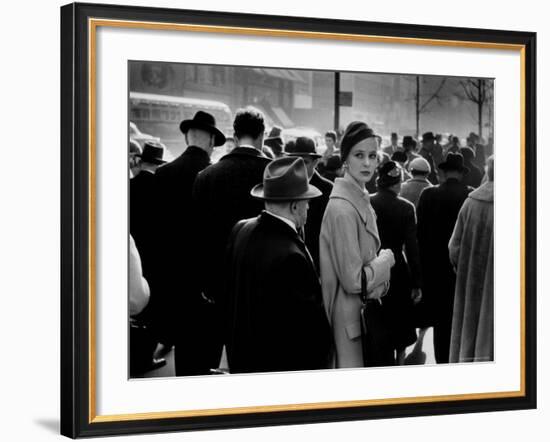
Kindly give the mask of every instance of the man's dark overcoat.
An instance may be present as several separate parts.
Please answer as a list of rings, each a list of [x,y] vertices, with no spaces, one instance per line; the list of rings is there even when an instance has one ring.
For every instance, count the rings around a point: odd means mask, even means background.
[[[292,227],[266,212],[256,218],[240,221],[234,228],[229,241],[226,258],[226,293],[227,301],[226,320],[228,361],[231,373],[304,370],[328,368],[331,356],[332,341],[330,328],[323,304],[320,283],[313,263],[304,243]]]
[[[306,225],[305,226],[305,242],[317,268],[319,271],[319,238],[323,216],[331,194],[333,186],[332,182],[323,177],[316,171],[315,171],[309,183],[319,189],[322,193],[322,195],[309,201],[309,207]]]
[[[176,343],[176,374],[202,374],[210,368],[217,368],[217,362],[212,362],[208,347],[210,340],[208,333],[197,333],[213,314],[203,298],[196,278],[197,268],[196,254],[199,246],[195,240],[196,220],[192,197],[193,184],[198,173],[210,164],[210,158],[206,151],[196,146],[189,146],[178,158],[158,169],[155,175],[158,195],[157,202],[158,239],[157,248],[157,269],[152,288],[152,299],[155,298],[154,309],[157,327],[169,342]],[[177,363],[185,351],[186,355],[186,371],[182,371],[183,362]]]
[[[220,159],[218,163],[211,166],[198,175],[193,190],[193,199],[195,204],[197,221],[197,229],[196,233],[200,242],[200,258],[203,271],[201,275],[202,285],[208,297],[218,303],[223,303],[221,292],[222,288],[219,278],[215,277],[223,267],[227,241],[233,227],[237,221],[259,215],[263,208],[263,202],[251,196],[250,191],[257,184],[262,182],[264,169],[271,160],[266,157],[259,151],[250,147],[237,147]]]
[[[386,296],[381,299],[391,322],[391,331],[396,349],[402,349],[416,342],[416,333],[413,318],[413,302],[411,296],[411,288],[420,288],[421,277],[420,270],[420,262],[416,231],[415,205],[388,189],[380,189],[377,193],[371,197],[371,202],[376,214],[378,230],[382,249],[391,249],[395,258],[395,263],[391,271],[390,287]]]
[[[155,186],[155,174],[149,171],[144,170],[130,180],[129,188],[129,217],[130,233],[134,239],[141,260],[143,275],[148,281],[151,277],[154,270],[155,260],[155,244],[157,237],[155,222],[156,215],[154,205],[158,195]]]
[[[422,292],[423,296],[420,306],[422,316],[420,326],[434,325],[434,344],[437,362],[448,362],[451,324],[456,276],[449,259],[448,246],[460,209],[468,195],[473,189],[454,178],[449,178],[442,184],[429,188],[424,189],[420,197],[417,210],[418,227],[417,231],[423,278]]]

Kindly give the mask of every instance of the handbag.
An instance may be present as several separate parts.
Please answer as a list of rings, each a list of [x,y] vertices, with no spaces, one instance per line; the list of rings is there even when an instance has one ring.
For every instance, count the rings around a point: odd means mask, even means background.
[[[361,307],[360,311],[361,323],[361,338],[363,354],[363,365],[366,367],[390,366],[395,365],[395,357],[390,330],[388,326],[389,322],[386,317],[386,312],[382,305],[382,301],[378,299],[368,299],[366,274],[364,268],[361,270]]]

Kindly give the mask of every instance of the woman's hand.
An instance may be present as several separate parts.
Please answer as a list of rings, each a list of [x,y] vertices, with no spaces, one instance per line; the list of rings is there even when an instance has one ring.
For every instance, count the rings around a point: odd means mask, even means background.
[[[395,263],[395,258],[393,253],[391,249],[381,249],[379,253],[378,257],[384,261],[387,262],[390,267],[392,267]]]

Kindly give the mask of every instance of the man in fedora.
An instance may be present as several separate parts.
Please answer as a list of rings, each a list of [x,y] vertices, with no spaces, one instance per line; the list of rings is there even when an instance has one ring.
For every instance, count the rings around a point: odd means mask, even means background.
[[[192,119],[183,120],[180,125],[180,129],[184,136],[188,147],[177,159],[159,169],[156,176],[158,209],[157,218],[158,245],[157,249],[158,271],[152,288],[151,299],[157,298],[156,322],[161,334],[161,341],[168,346],[175,345],[175,367],[177,376],[208,374],[211,367],[211,338],[207,332],[203,330],[203,325],[210,312],[210,307],[203,298],[195,276],[197,272],[196,256],[199,245],[196,241],[195,213],[192,200],[192,189],[197,174],[209,165],[214,147],[223,145],[226,140],[225,136],[216,126],[216,119],[208,112],[198,111]]]
[[[283,157],[271,162],[265,170],[262,183],[251,189],[250,194],[264,202],[265,210],[257,217],[239,221],[233,229],[228,244],[226,258],[227,336],[227,351],[229,368],[232,373],[304,370],[328,368],[331,346],[331,330],[324,310],[320,283],[313,262],[305,244],[297,232],[307,221],[308,201],[321,195],[321,191],[310,184],[305,164],[301,158]]]
[[[310,204],[307,222],[303,230],[303,236],[306,243],[315,263],[317,269],[319,269],[319,238],[322,220],[333,186],[331,182],[323,177],[317,172],[316,167],[321,157],[316,151],[315,141],[309,137],[304,136],[296,138],[295,143],[287,145],[286,154],[295,157],[301,157],[304,161],[309,179],[310,184],[319,189],[322,193],[321,197],[312,200]]]
[[[237,111],[234,122],[234,135],[237,145],[230,153],[224,156],[216,163],[199,174],[194,185],[193,196],[197,228],[194,233],[200,244],[197,255],[199,266],[197,273],[201,283],[201,291],[212,304],[217,316],[202,328],[208,327],[216,337],[212,346],[212,352],[220,362],[224,339],[221,318],[224,303],[222,274],[227,241],[233,227],[237,221],[259,215],[263,207],[262,203],[250,196],[250,188],[262,180],[264,169],[270,161],[262,152],[265,127],[263,114],[254,108],[247,108]]]
[[[422,157],[427,160],[430,165],[431,172],[427,179],[433,184],[438,184],[438,179],[435,166],[437,163],[434,155],[435,137],[433,132],[427,132],[422,135],[422,147],[419,152]]]
[[[264,141],[264,145],[269,147],[271,149],[274,158],[278,158],[284,155],[284,151],[283,153],[284,147],[284,142],[282,136],[282,131],[281,127],[277,126],[273,126],[270,131],[267,137]]]
[[[154,141],[145,141],[143,152],[134,155],[140,162],[140,172],[134,177],[130,179],[129,189],[129,197],[130,202],[129,211],[130,220],[129,218],[130,233],[134,239],[136,247],[140,254],[144,277],[149,280],[152,276],[153,267],[155,260],[155,252],[154,247],[156,240],[156,233],[153,225],[156,214],[152,205],[155,200],[157,195],[155,187],[155,174],[160,165],[167,163],[163,159],[164,149],[162,145]]]
[[[421,310],[420,326],[424,327],[434,325],[434,345],[436,361],[440,363],[447,363],[449,359],[449,351],[455,284],[455,273],[449,259],[448,246],[461,206],[473,189],[463,183],[463,177],[470,171],[464,165],[463,155],[450,152],[445,161],[439,165],[442,180],[442,184],[425,188],[420,195],[417,210],[418,227],[417,232],[423,276],[423,298],[419,305]]]
[[[134,254],[139,258],[140,266],[129,266],[129,281],[139,280],[141,284],[144,279],[146,284],[154,279],[156,268],[156,245],[158,238],[158,233],[155,224],[157,215],[154,204],[157,197],[155,182],[155,173],[160,166],[167,162],[163,160],[164,148],[160,143],[153,141],[145,141],[143,151],[130,142],[130,149],[134,148],[133,158],[139,162],[139,172],[129,181],[129,193],[130,263]],[[133,333],[136,329],[132,328],[131,336],[130,363],[132,373],[138,373],[154,369],[166,364],[165,358],[154,359],[156,335],[149,327],[142,327],[146,325],[150,325],[152,310],[148,305],[140,312],[133,315],[132,322],[134,326],[140,326],[141,333]]]

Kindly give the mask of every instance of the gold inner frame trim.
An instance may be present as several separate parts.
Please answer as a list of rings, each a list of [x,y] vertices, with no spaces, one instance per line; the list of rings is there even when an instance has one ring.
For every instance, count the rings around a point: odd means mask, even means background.
[[[525,186],[525,127],[526,91],[525,64],[526,50],[525,45],[498,43],[398,37],[367,35],[313,32],[273,29],[235,27],[130,21],[90,18],[88,22],[89,50],[88,58],[89,74],[89,230],[89,380],[89,408],[88,413],[89,423],[93,423],[155,419],[242,414],[357,407],[451,401],[524,397],[526,392],[525,349],[526,326],[525,321],[526,306],[525,301]],[[487,49],[519,51],[521,71],[520,90],[520,151],[520,207],[521,213],[520,246],[520,390],[516,391],[479,393],[344,401],[222,408],[108,415],[96,415],[96,285],[95,281],[96,269],[96,63],[96,31],[99,26],[108,27],[244,35],[276,37],[303,38],[378,43]]]

